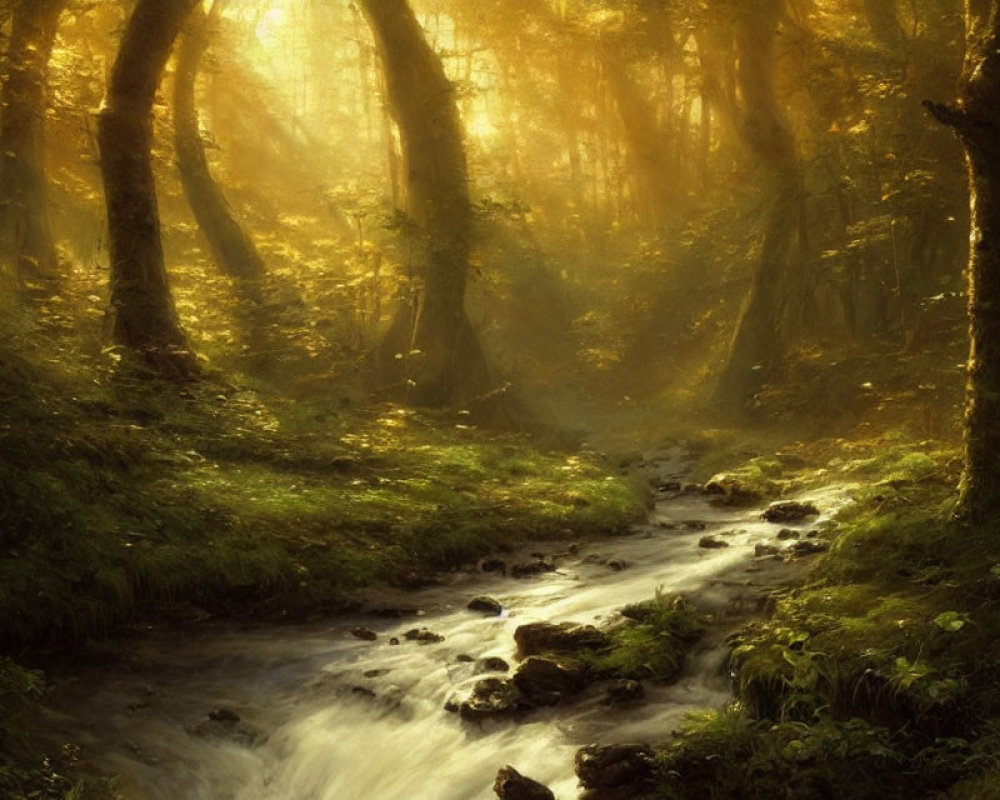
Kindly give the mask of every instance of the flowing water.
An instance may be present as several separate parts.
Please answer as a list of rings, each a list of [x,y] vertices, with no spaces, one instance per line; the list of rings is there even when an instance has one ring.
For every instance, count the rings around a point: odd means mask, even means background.
[[[51,723],[56,738],[81,744],[83,756],[99,768],[125,776],[132,795],[143,800],[489,800],[496,771],[507,763],[549,786],[560,800],[578,796],[572,758],[581,744],[663,739],[691,709],[720,706],[730,695],[721,671],[722,647],[707,645],[694,654],[684,677],[672,687],[647,687],[646,701],[638,708],[612,710],[603,704],[601,687],[592,687],[573,705],[537,711],[523,720],[471,724],[443,710],[448,697],[473,683],[475,666],[456,657],[498,656],[514,664],[514,628],[530,621],[601,623],[626,603],[649,599],[657,589],[688,594],[718,613],[744,601],[753,602],[795,568],[777,562],[755,563],[752,552],[756,543],[774,543],[779,526],[760,521],[760,509],[719,509],[697,494],[670,493],[660,497],[648,520],[629,536],[590,542],[557,557],[558,571],[522,580],[472,571],[454,574],[447,585],[405,595],[406,604],[420,611],[403,620],[358,615],[321,624],[156,634],[129,646],[126,656],[113,666],[83,670],[62,692],[60,716]],[[645,468],[656,479],[681,478],[684,466],[680,449],[647,457]],[[207,714],[225,707],[241,717],[235,735],[215,736]],[[504,604],[502,616],[488,616],[465,609],[470,597],[488,593]],[[845,490],[809,494],[827,517],[848,500]],[[446,638],[424,645],[404,639],[404,631],[423,626]],[[730,547],[708,550],[697,545],[705,534],[727,541]],[[361,625],[379,634],[375,641],[360,641],[349,632]],[[609,561],[625,562],[625,569],[611,569]]]

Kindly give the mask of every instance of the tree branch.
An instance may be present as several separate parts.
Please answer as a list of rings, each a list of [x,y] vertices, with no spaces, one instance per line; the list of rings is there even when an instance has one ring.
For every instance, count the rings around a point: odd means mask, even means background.
[[[922,105],[936,121],[960,133],[968,129],[970,122],[968,114],[962,109],[955,106],[939,103],[928,100],[923,100]]]

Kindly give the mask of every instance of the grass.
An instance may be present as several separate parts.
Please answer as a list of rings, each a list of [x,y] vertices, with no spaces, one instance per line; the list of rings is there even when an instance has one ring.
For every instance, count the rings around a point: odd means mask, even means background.
[[[387,404],[344,403],[335,392],[296,397],[248,379],[237,384],[214,373],[195,385],[180,386],[153,381],[136,366],[102,352],[79,350],[14,318],[2,318],[0,354],[0,608],[0,651],[29,664],[134,623],[193,625],[211,616],[239,615],[270,619],[296,619],[342,608],[351,590],[376,583],[414,584],[495,550],[537,539],[617,534],[645,515],[645,498],[626,478],[610,475],[596,459],[541,445],[527,436],[479,430],[468,414],[426,414]],[[0,661],[0,797],[102,800],[115,794],[112,784],[67,777],[75,769],[72,754],[44,755],[34,750],[26,733],[45,693],[41,675],[7,659]]]
[[[735,638],[731,661],[735,699],[730,708],[696,715],[660,754],[657,798],[849,797],[854,798],[933,797],[982,798],[999,796],[997,759],[1000,725],[1000,618],[996,601],[1000,596],[1000,531],[965,527],[951,518],[958,461],[956,449],[946,443],[914,440],[894,431],[874,440],[813,442],[799,449],[810,469],[787,476],[797,486],[836,481],[858,482],[854,504],[844,510],[824,534],[835,543],[830,552],[816,562],[804,585],[779,599],[771,619],[746,626]]]
[[[625,607],[621,613],[632,622],[612,632],[608,650],[589,655],[589,668],[598,675],[611,675],[638,680],[649,679],[665,683],[674,681],[680,676],[688,651],[705,633],[705,622],[703,616],[686,604],[682,596],[667,596],[658,590],[653,600]]]

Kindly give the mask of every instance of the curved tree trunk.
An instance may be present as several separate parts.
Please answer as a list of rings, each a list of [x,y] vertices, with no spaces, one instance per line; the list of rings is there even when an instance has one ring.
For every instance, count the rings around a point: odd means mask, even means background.
[[[19,0],[13,11],[12,29],[2,92],[2,123],[0,127],[0,207],[2,211],[2,244],[4,260],[12,263],[18,282],[54,281],[58,274],[58,263],[48,215],[45,171],[44,124],[47,101],[46,92],[48,67],[59,19],[67,0]]]
[[[200,131],[195,89],[201,61],[209,42],[211,24],[221,7],[221,0],[216,0],[209,18],[199,3],[191,14],[181,39],[174,82],[174,108],[175,146],[181,179],[185,194],[214,259],[221,270],[229,276],[242,279],[257,279],[264,275],[265,265],[253,242],[234,217],[223,193],[212,177]]]
[[[966,0],[966,58],[960,82],[957,107],[928,103],[924,104],[939,121],[953,128],[965,146],[970,178],[971,218],[970,262],[968,270],[970,335],[965,426],[965,466],[959,494],[959,514],[972,523],[986,523],[1000,519],[1000,0]]]
[[[716,388],[716,401],[721,406],[736,409],[745,407],[782,362],[784,355],[784,326],[791,287],[797,280],[805,244],[804,187],[794,137],[777,101],[774,84],[774,41],[782,5],[781,0],[767,0],[756,9],[742,13],[736,39],[739,63],[737,79],[741,98],[740,134],[764,171],[767,208],[761,250],[753,276],[750,292],[735,331],[726,362]]]
[[[467,183],[468,179],[462,129],[453,88],[406,0],[362,0],[361,4],[374,33],[383,66],[391,111],[400,129],[406,174],[406,211],[424,241],[425,261],[422,272],[423,292],[419,309],[402,309],[392,329],[397,333],[411,327],[413,335],[407,344],[388,340],[393,356],[402,343],[402,354],[416,353],[408,364],[412,400],[421,405],[444,406],[482,389],[486,381],[483,357],[465,311],[464,303],[469,266],[473,213]]]
[[[98,140],[108,216],[111,265],[111,302],[112,332],[115,342],[138,351],[165,376],[190,377],[198,370],[178,320],[169,287],[162,246],[154,175],[151,160],[153,129],[152,109],[157,87],[174,42],[187,15],[200,0],[139,0],[127,23],[98,122]]]

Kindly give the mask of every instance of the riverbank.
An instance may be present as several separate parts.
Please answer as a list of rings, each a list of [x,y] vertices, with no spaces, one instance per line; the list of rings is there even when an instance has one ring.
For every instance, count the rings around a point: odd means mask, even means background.
[[[759,613],[778,581],[795,580],[795,565],[754,556],[757,547],[777,547],[783,525],[762,520],[759,508],[712,505],[713,495],[671,488],[684,479],[675,453],[667,461],[653,460],[661,490],[651,517],[627,536],[553,541],[540,546],[540,556],[507,554],[508,568],[524,560],[549,563],[552,570],[484,572],[481,563],[444,575],[438,585],[406,592],[393,603],[310,623],[277,626],[205,623],[195,635],[155,631],[123,648],[106,649],[92,667],[75,667],[57,697],[61,715],[47,725],[57,741],[76,741],[90,766],[129,776],[132,796],[155,800],[180,796],[198,800],[368,797],[399,798],[422,796],[453,800],[485,796],[497,769],[508,762],[546,781],[566,800],[576,796],[575,749],[597,737],[663,735],[689,711],[723,702],[730,692],[718,667],[726,646],[714,634],[700,641],[691,626],[703,621],[714,633],[732,627],[735,619]],[[525,683],[528,660],[518,659],[517,630],[532,623],[593,623],[607,631],[593,661],[574,667],[569,696],[538,698]],[[509,706],[452,714],[483,679],[499,685],[511,677],[526,696]],[[645,700],[607,705],[620,677],[644,684]],[[620,607],[636,603],[651,612],[624,629]],[[673,604],[674,592],[696,597],[703,610],[690,614]],[[501,613],[466,608],[472,598],[485,594],[496,600]],[[815,496],[827,516],[841,501],[828,494]],[[817,517],[791,524],[806,542]],[[703,546],[707,537],[727,546]],[[649,604],[660,586],[660,601]],[[696,648],[686,665],[685,651]]]
[[[181,387],[109,374],[96,382],[82,370],[50,370],[6,352],[0,372],[0,515],[3,521],[0,557],[0,700],[6,715],[0,726],[0,795],[61,798],[77,779],[59,772],[74,759],[35,750],[28,734],[46,683],[32,667],[66,658],[112,633],[175,627],[192,630],[214,619],[303,620],[346,609],[357,588],[376,584],[413,588],[428,582],[438,572],[526,542],[619,533],[645,514],[645,491],[592,454],[573,452],[523,435],[482,430],[470,414],[430,415],[391,405],[365,405],[313,395],[292,400],[267,390],[213,380]]]
[[[660,800],[711,797],[753,800],[779,796],[865,798],[945,797],[974,799],[1000,796],[1000,763],[996,759],[1000,713],[996,666],[1000,661],[1000,621],[995,600],[1000,590],[999,531],[965,526],[950,517],[960,461],[956,449],[938,441],[915,442],[895,434],[876,442],[814,442],[793,453],[802,463],[784,475],[800,482],[856,479],[855,501],[827,526],[831,550],[817,559],[802,585],[778,599],[770,619],[747,626],[733,639],[730,660],[734,700],[688,717],[673,740],[658,745],[643,796]],[[763,475],[760,461],[735,471],[750,480]],[[774,479],[779,465],[764,466],[763,479]]]

